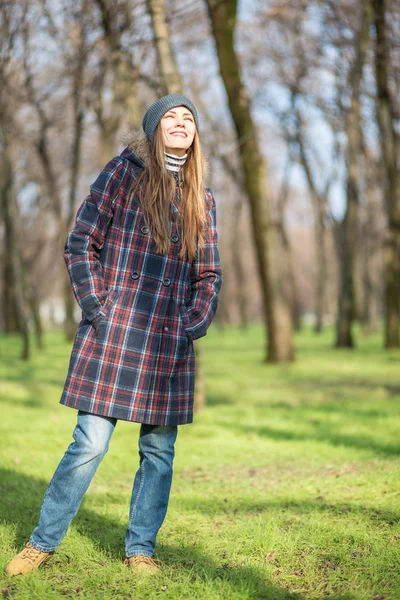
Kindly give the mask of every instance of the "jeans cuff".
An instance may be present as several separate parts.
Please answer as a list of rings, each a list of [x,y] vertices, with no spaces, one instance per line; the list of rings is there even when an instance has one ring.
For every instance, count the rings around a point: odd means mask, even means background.
[[[46,548],[39,544],[38,544],[32,540],[32,537],[29,541],[34,548],[39,551],[48,553],[53,552],[58,548],[58,546],[56,547],[50,548]]]
[[[126,553],[126,558],[131,558],[129,557],[141,555],[143,556],[152,557],[153,555],[153,553],[149,551],[141,550],[134,550]]]

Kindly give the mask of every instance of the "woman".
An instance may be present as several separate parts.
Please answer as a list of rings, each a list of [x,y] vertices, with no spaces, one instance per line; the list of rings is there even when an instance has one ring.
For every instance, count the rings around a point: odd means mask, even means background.
[[[118,419],[141,423],[139,442],[140,466],[134,479],[126,538],[126,564],[137,571],[153,573],[159,569],[153,557],[157,533],[166,515],[172,479],[172,466],[178,426],[192,422],[195,368],[194,340],[206,334],[216,312],[222,280],[216,225],[216,208],[212,192],[204,186],[205,165],[198,135],[198,113],[192,102],[182,95],[166,95],[150,106],[143,119],[144,135],[135,136],[121,154],[108,163],[90,188],[90,192],[78,211],[75,224],[67,238],[64,254],[74,293],[83,313],[72,349],[67,378],[60,403],[79,410],[72,442],[57,468],[45,494],[38,524],[24,550],[7,565],[6,572],[11,575],[27,573],[49,560],[61,542],[104,455]]]

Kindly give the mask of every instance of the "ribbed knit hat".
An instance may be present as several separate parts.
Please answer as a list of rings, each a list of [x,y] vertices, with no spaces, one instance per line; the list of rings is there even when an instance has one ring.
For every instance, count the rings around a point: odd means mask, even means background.
[[[163,96],[150,106],[144,116],[142,124],[143,129],[149,141],[152,141],[156,129],[161,119],[166,112],[171,109],[178,106],[185,106],[190,110],[194,118],[197,130],[199,130],[198,114],[195,106],[187,97],[177,94],[168,94],[170,95]]]

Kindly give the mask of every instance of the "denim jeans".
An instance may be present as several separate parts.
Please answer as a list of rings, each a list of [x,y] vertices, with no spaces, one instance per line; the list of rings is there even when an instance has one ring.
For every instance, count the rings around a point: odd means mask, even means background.
[[[77,424],[73,433],[74,442],[69,445],[52,478],[44,497],[38,524],[31,535],[30,542],[37,549],[47,552],[55,550],[61,543],[73,518],[77,513],[84,495],[102,459],[108,450],[109,442],[118,419],[100,416],[79,411]],[[167,510],[172,479],[175,440],[177,436],[177,426],[158,426],[142,424],[140,429],[139,444],[140,465],[134,479],[129,515],[129,521],[125,539],[126,556],[143,555],[152,556],[154,552],[156,536],[164,520]]]

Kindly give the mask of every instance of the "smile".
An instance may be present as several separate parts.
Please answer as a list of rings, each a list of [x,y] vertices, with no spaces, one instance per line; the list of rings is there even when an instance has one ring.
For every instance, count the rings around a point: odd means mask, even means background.
[[[169,135],[181,137],[185,137],[186,139],[187,135],[187,134],[183,132],[173,132]]]

